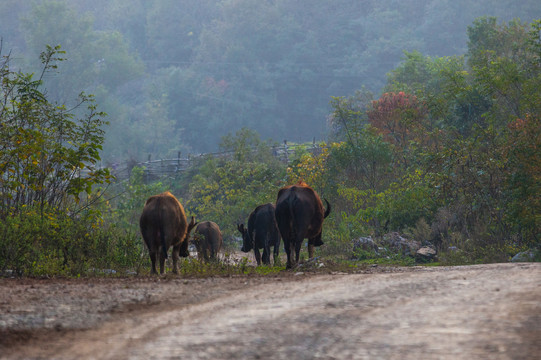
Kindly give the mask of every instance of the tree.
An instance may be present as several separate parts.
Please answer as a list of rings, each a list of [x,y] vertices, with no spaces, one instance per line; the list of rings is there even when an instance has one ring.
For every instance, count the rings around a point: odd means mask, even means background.
[[[65,59],[59,57],[65,53],[58,47],[47,47],[40,57],[44,66],[40,78],[34,79],[32,74],[19,73],[10,69],[10,56],[4,56],[1,64],[0,83],[1,107],[0,114],[0,187],[2,195],[0,199],[0,218],[20,210],[22,206],[39,205],[42,209],[46,206],[66,208],[72,199],[78,202],[82,193],[91,194],[94,186],[110,180],[109,170],[98,167],[104,136],[105,114],[98,111],[92,96],[81,93],[77,107],[86,106],[86,111],[79,119],[64,106],[49,102],[41,89],[43,76],[56,69],[58,62]]]
[[[541,225],[541,177],[541,120],[538,114],[534,117],[529,115],[524,119],[519,119],[509,124],[510,138],[504,149],[504,155],[508,160],[507,180],[505,186],[507,205],[505,209],[509,221],[521,235],[521,240],[529,244],[539,244],[541,237],[540,229]]]
[[[262,142],[256,132],[243,128],[234,135],[224,136],[221,149],[226,150],[221,158],[208,157],[199,168],[197,173],[189,182],[189,193],[185,208],[192,210],[197,219],[214,221],[220,224],[220,227],[224,233],[233,234],[237,231],[236,225],[245,221],[250,213],[255,207],[264,203],[275,201],[276,194],[285,176],[284,166],[273,156],[269,142]]]
[[[375,128],[383,135],[384,139],[395,147],[395,158],[405,170],[409,166],[411,159],[410,152],[410,143],[414,141],[420,144],[425,144],[428,140],[425,136],[427,110],[423,103],[418,101],[417,97],[403,92],[397,93],[385,93],[376,101],[372,101],[372,108],[367,113],[370,124]]]
[[[434,136],[439,130],[452,128],[457,130],[464,135],[469,135],[474,124],[480,124],[484,121],[482,116],[492,105],[491,99],[484,95],[478,87],[472,86],[471,74],[466,69],[464,56],[457,56],[436,58],[422,55],[418,52],[405,52],[402,64],[393,70],[388,79],[388,83],[385,88],[384,92],[403,92],[415,95],[427,107],[427,120],[425,124],[427,132]]]
[[[379,133],[377,128],[369,125],[367,110],[373,105],[371,93],[360,91],[350,98],[332,98],[331,103],[334,110],[329,117],[329,122],[334,131],[334,136],[342,141],[331,146],[328,162],[329,169],[328,173],[333,179],[328,183],[350,187],[355,187],[365,190],[378,190],[384,187],[388,179],[388,173],[392,159],[391,145],[384,141],[384,137]]]
[[[119,32],[98,32],[93,29],[93,17],[88,13],[80,15],[64,1],[45,1],[33,4],[31,11],[21,22],[27,45],[29,49],[29,66],[38,69],[40,65],[34,59],[38,58],[40,49],[49,44],[62,44],[63,50],[70,54],[70,60],[57,65],[58,69],[64,76],[60,77],[53,72],[49,72],[47,77],[43,79],[49,98],[62,103],[70,103],[75,96],[82,90],[90,90],[94,91],[99,88],[105,89],[108,95],[118,87],[142,74],[144,65],[132,54],[123,37]]]
[[[138,39],[139,41],[146,40],[149,53],[147,61],[158,68],[176,66],[183,68],[189,67],[191,61],[193,61],[194,52],[198,47],[201,33],[216,15],[217,9],[215,1],[203,0],[194,1],[178,0],[160,0],[153,3],[146,13],[145,39]]]

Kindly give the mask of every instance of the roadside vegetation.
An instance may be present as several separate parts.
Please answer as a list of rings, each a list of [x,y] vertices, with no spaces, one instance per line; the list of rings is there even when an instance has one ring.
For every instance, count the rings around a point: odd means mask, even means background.
[[[541,238],[541,21],[498,23],[496,18],[483,17],[468,27],[468,51],[464,56],[430,57],[417,52],[405,52],[401,63],[388,76],[383,92],[377,96],[363,88],[348,97],[332,97],[328,142],[320,144],[319,152],[298,151],[287,165],[272,157],[272,141],[263,141],[256,131],[245,128],[222,136],[220,147],[233,153],[229,158],[204,158],[200,164],[174,178],[145,183],[142,168],[134,167],[127,182],[116,181],[107,170],[98,166],[106,129],[106,114],[99,111],[93,97],[82,92],[79,103],[71,108],[51,102],[41,80],[66,56],[59,47],[48,47],[40,56],[43,66],[41,77],[12,70],[9,55],[4,55],[0,64],[1,77],[0,146],[0,272],[34,276],[47,275],[85,276],[89,274],[148,274],[149,259],[140,236],[138,220],[146,198],[168,189],[179,198],[189,216],[218,223],[224,235],[227,254],[240,249],[236,228],[258,204],[274,201],[279,188],[303,179],[332,204],[332,212],[323,225],[323,246],[317,250],[314,262],[306,262],[306,268],[346,269],[376,264],[413,265],[417,261],[409,254],[383,246],[387,234],[396,233],[438,250],[438,264],[465,264],[505,262],[520,251],[531,251],[539,262]],[[193,258],[180,263],[181,275],[266,274],[284,270],[284,266],[254,268],[243,259],[205,264]],[[355,249],[352,240],[371,237],[378,249]]]

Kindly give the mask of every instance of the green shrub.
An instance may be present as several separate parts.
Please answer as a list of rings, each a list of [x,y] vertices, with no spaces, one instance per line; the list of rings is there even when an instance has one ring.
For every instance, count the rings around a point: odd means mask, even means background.
[[[69,275],[73,276],[86,274],[92,269],[138,270],[144,261],[141,255],[143,251],[143,244],[135,233],[109,225],[104,225],[98,213],[90,211],[79,213],[76,217],[60,210],[48,207],[41,211],[41,206],[28,207],[24,206],[22,210],[0,222],[0,271],[10,270],[19,275],[35,276],[48,275]]]

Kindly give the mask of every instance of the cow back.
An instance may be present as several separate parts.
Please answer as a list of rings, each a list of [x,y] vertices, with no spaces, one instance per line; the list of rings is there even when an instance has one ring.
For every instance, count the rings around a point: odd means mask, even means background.
[[[259,248],[263,248],[266,241],[270,247],[279,244],[280,238],[279,232],[275,217],[275,206],[270,203],[259,205],[252,213],[249,218],[248,225],[248,230],[251,238],[254,239],[255,245]]]
[[[282,188],[278,193],[276,204],[276,218],[282,237],[290,237],[292,233],[300,235],[304,238],[311,238],[321,233],[322,225],[325,213],[320,197],[314,190],[303,182]]]
[[[215,223],[211,221],[205,221],[198,224],[195,230],[196,240],[194,241],[199,254],[205,253],[207,250],[211,258],[215,257],[221,249],[223,245],[223,238],[219,226]]]
[[[158,233],[158,230],[163,232],[167,248],[168,247],[177,245],[182,242],[186,234],[187,228],[187,222],[184,210],[181,204],[169,191],[161,194],[152,196],[146,201],[140,220],[140,225],[143,236],[148,245],[153,242],[159,242],[159,239],[155,239],[152,235],[150,239],[145,238],[145,234]]]

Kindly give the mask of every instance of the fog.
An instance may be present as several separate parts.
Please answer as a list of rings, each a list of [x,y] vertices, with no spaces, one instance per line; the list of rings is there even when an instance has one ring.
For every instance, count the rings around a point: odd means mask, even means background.
[[[541,6],[538,0],[496,0],[492,1],[442,0],[393,1],[389,0],[299,0],[155,0],[106,0],[36,1],[3,0],[0,4],[0,35],[3,40],[2,54],[10,52],[24,71],[39,71],[39,54],[48,45],[61,45],[67,60],[60,63],[56,71],[44,78],[48,93],[56,102],[70,104],[81,91],[95,94],[100,109],[108,113],[107,139],[103,158],[110,161],[132,158],[141,160],[151,153],[154,159],[179,153],[197,153],[217,150],[222,136],[245,127],[258,131],[262,139],[298,142],[325,139],[328,133],[329,102],[333,96],[350,96],[361,90],[377,98],[386,83],[386,75],[400,63],[406,51],[418,51],[424,55],[441,57],[463,55],[467,48],[467,29],[478,16],[495,16],[502,22],[517,18],[526,21],[541,17]]]

